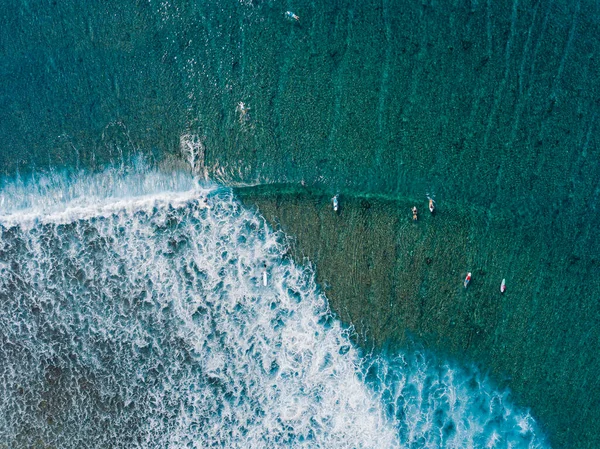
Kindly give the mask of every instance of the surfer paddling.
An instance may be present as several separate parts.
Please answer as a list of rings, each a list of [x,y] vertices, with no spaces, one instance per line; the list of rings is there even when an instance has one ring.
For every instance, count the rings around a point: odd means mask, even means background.
[[[501,283],[500,289],[501,293],[504,293],[506,290],[506,286],[505,279],[503,279]]]
[[[336,194],[332,199],[333,210],[337,213],[339,209],[339,194]]]
[[[429,209],[431,214],[433,214],[435,210],[435,203],[433,199],[429,197],[428,196],[429,204]]]
[[[411,210],[412,211],[412,215],[413,221],[419,220],[418,219],[418,212],[416,206],[413,206]]]
[[[471,272],[468,272],[466,277],[464,281],[464,286],[466,289],[471,280]]]
[[[290,11],[286,11],[285,14],[285,16],[289,19],[293,20],[297,22],[299,21],[299,16]]]

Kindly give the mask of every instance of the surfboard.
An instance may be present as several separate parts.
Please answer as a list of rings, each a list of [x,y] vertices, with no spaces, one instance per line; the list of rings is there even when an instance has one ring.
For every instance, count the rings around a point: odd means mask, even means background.
[[[339,208],[339,195],[335,195],[332,199],[333,207],[334,212],[337,212]]]

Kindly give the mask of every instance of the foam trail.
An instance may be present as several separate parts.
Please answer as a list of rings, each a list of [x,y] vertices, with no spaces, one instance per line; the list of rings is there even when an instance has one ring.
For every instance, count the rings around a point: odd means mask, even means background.
[[[34,184],[8,183],[1,192],[0,237],[0,440],[15,448],[43,445],[61,448],[201,448],[210,447],[247,448],[300,447],[323,448],[480,447],[545,447],[530,416],[511,407],[504,393],[495,392],[478,373],[459,370],[421,355],[400,355],[393,359],[361,357],[341,324],[333,318],[310,269],[299,267],[285,257],[286,249],[282,235],[272,232],[261,217],[241,207],[228,189],[199,184],[187,174],[163,174],[140,166],[130,170],[110,170],[103,174],[72,179],[58,176]]]

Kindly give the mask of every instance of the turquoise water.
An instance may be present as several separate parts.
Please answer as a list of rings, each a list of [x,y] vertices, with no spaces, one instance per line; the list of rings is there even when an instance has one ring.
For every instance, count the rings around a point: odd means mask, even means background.
[[[453,370],[491,371],[491,392],[509,386],[519,410],[529,408],[555,447],[596,447],[600,433],[600,365],[593,349],[600,344],[598,208],[598,61],[600,10],[595,1],[439,2],[435,1],[287,2],[276,1],[83,3],[9,0],[3,4],[0,32],[0,163],[3,218],[16,201],[37,211],[31,217],[15,212],[4,227],[26,222],[35,231],[47,214],[78,231],[87,202],[82,199],[66,213],[47,207],[58,198],[65,202],[79,197],[70,184],[39,175],[50,170],[74,174],[81,180],[109,164],[132,166],[138,153],[172,174],[188,160],[197,176],[238,188],[267,218],[298,241],[300,256],[307,255],[323,281],[335,313],[361,335],[351,339],[365,348],[391,348],[391,358],[404,353],[411,367],[420,365],[406,342],[414,337],[436,366],[448,362]],[[438,203],[437,222],[424,215],[415,227],[408,212],[415,203],[424,211],[428,194]],[[152,186],[130,187],[95,196],[94,204],[115,196],[138,197]],[[52,435],[52,425],[45,429],[34,417],[46,406],[27,404],[37,436]],[[107,202],[105,217],[137,212],[129,204]],[[104,408],[103,397],[77,393],[83,407]],[[329,199],[339,191],[343,209],[337,218],[331,214]],[[505,276],[510,290],[501,300],[489,296]],[[459,288],[467,270],[476,273],[467,293]],[[24,360],[5,355],[16,370],[29,366]],[[301,17],[298,22],[285,19],[287,9]],[[56,412],[56,426],[71,419]],[[184,201],[167,195],[162,205]],[[159,184],[154,192],[172,190],[174,186]],[[143,419],[138,410],[122,419]],[[7,423],[0,430],[8,435],[15,426]],[[18,175],[28,187],[14,187]],[[369,394],[384,396],[373,384]],[[21,438],[22,448],[35,443]],[[16,301],[9,288],[6,301]],[[8,254],[1,262],[10,267]]]

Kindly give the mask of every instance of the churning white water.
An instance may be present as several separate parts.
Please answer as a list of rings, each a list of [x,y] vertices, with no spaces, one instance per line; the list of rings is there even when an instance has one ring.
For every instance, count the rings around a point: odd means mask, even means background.
[[[504,393],[495,391],[479,373],[444,364],[421,354],[401,354],[392,359],[361,356],[341,324],[332,315],[310,269],[300,267],[286,257],[285,238],[271,231],[259,214],[244,209],[227,188],[198,184],[189,174],[163,174],[141,166],[125,171],[111,170],[99,175],[45,178],[31,183],[7,183],[0,194],[0,447],[113,448],[268,448],[283,447],[338,448],[545,448],[529,415],[510,406]]]

